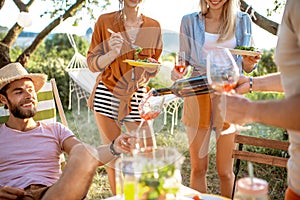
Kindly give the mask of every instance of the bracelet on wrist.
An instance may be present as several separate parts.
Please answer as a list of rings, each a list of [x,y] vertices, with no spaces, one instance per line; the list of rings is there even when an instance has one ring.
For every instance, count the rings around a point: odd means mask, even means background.
[[[253,77],[249,77],[249,93],[252,93],[253,89]]]
[[[116,157],[118,157],[122,154],[121,153],[117,153],[114,148],[114,144],[115,140],[113,140],[110,145],[109,147],[110,149],[111,154]]]

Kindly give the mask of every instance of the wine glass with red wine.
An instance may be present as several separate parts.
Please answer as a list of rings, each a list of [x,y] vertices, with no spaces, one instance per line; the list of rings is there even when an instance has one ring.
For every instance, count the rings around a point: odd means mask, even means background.
[[[140,116],[143,120],[151,120],[157,117],[160,113],[163,107],[165,98],[164,96],[153,96],[153,92],[150,90],[146,96],[142,99],[139,105],[138,109]]]
[[[175,56],[175,62],[174,67],[177,72],[181,74],[184,74],[186,68],[185,59],[185,52],[183,51],[179,51]]]
[[[134,137],[135,139],[132,141],[131,150],[132,153],[135,154],[139,152],[143,152],[150,148],[156,147],[156,142],[154,134],[151,133],[151,135],[147,134],[145,130],[143,130],[142,126],[146,121],[151,120],[155,118],[160,114],[162,110],[164,105],[164,101],[165,97],[163,96],[162,96],[157,97],[153,96],[153,93],[151,89],[140,102],[138,107],[138,111],[142,120],[136,130],[131,133]],[[150,146],[147,144],[151,144]]]

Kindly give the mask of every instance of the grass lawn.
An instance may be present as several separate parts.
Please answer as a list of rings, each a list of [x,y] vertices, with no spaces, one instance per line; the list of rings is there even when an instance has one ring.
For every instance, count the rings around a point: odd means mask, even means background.
[[[170,127],[163,124],[163,115],[160,115],[153,123],[155,133],[156,133],[157,146],[171,146],[175,147],[185,156],[185,160],[182,166],[182,171],[181,169],[183,184],[189,186],[190,169],[191,171],[189,156],[188,144],[184,126],[179,122],[176,127],[173,135],[170,134]],[[93,114],[88,112],[84,106],[81,111],[80,115],[77,114],[77,110],[65,111],[68,119],[69,126],[80,139],[85,142],[92,145],[97,146],[101,144],[101,142],[94,119]],[[287,186],[287,182],[286,180],[287,174],[286,169],[265,165],[257,164],[253,163],[255,174],[255,176],[267,180],[269,184],[269,191],[270,199],[284,199],[284,193]],[[90,200],[104,199],[112,195],[110,189],[104,167],[99,167],[95,175],[94,180],[88,194]],[[211,137],[210,152],[210,158],[209,169],[207,175],[208,193],[220,194],[218,176],[216,171],[215,162],[215,136]],[[271,127],[264,126],[259,124],[255,124],[250,132],[243,133],[243,134],[256,135],[261,137],[282,138],[282,130]],[[247,170],[247,162],[242,161],[239,177],[243,177],[248,175]],[[78,108],[75,105],[74,108]]]

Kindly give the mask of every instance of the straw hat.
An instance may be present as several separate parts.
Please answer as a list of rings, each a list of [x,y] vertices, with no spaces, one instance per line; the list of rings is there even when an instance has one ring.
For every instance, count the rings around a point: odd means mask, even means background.
[[[37,92],[43,87],[47,80],[47,75],[43,74],[33,73],[35,74],[29,74],[23,66],[19,63],[10,63],[0,69],[0,90],[6,85],[16,80],[21,80],[19,79],[27,78],[31,79],[35,87],[35,91]]]

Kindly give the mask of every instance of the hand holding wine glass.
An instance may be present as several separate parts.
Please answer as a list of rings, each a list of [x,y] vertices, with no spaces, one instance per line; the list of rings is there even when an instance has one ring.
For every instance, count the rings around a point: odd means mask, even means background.
[[[222,95],[213,97],[213,104],[215,103],[214,109],[219,112],[214,113],[214,125],[217,129],[222,130],[226,109],[225,105],[226,97],[225,93],[234,93],[233,89],[236,87],[239,76],[239,69],[232,55],[228,49],[224,48],[218,48],[210,52],[207,56],[207,77],[208,83],[213,90]],[[235,125],[232,126],[224,132],[222,134],[234,133],[236,129]],[[231,131],[230,128],[234,128]],[[218,104],[218,106],[215,105]]]

